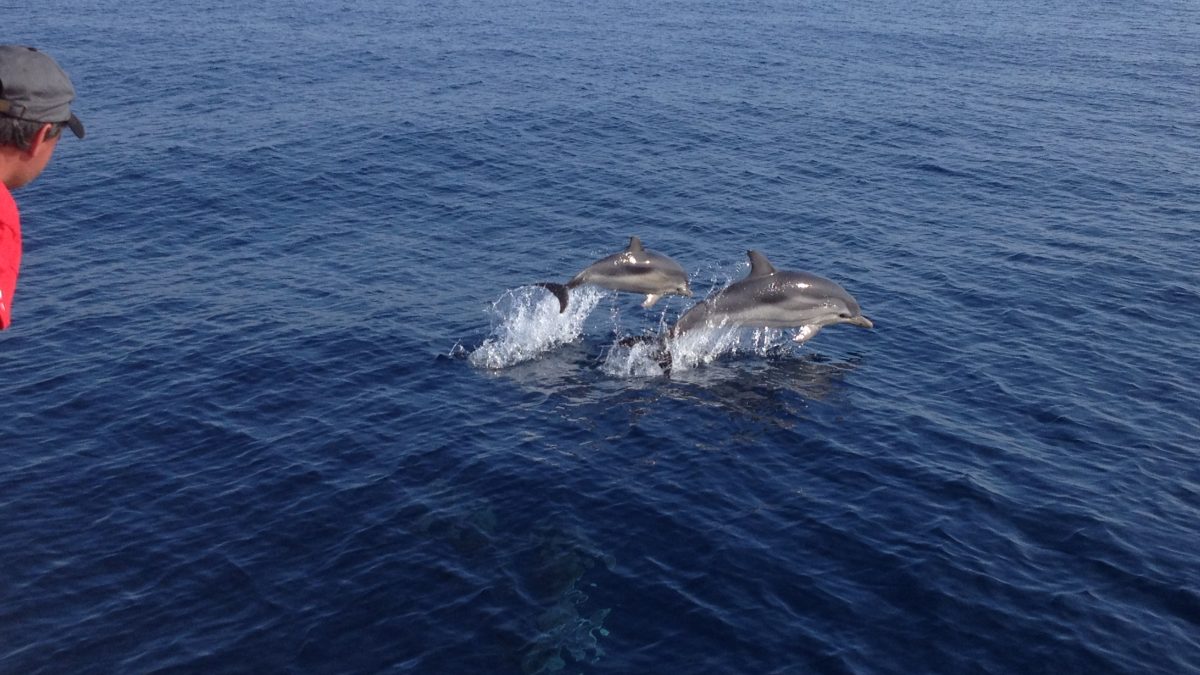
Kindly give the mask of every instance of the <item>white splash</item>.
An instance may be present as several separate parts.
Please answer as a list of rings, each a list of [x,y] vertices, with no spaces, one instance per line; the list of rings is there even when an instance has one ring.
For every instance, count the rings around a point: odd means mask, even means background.
[[[642,342],[629,347],[620,346],[619,342],[612,345],[600,366],[601,371],[610,376],[623,379],[632,378],[659,377],[665,373],[659,362],[659,358],[663,345],[658,339],[652,341]]]
[[[473,366],[490,369],[502,369],[530,360],[547,351],[575,340],[582,334],[584,322],[605,294],[601,290],[590,287],[582,287],[571,291],[569,304],[565,312],[560,313],[558,300],[545,290],[534,287],[524,287],[507,291],[489,309],[493,324],[490,336],[467,357]]]
[[[736,353],[742,341],[743,331],[736,326],[726,325],[724,322],[715,326],[708,326],[690,331],[668,343],[671,356],[672,369],[682,371],[708,364],[727,353]]]
[[[676,339],[648,339],[628,347],[622,346],[619,340],[611,347],[601,367],[602,371],[611,376],[622,378],[652,377],[664,375],[664,364],[669,362],[671,371],[677,373],[709,364],[723,356],[747,353],[763,357],[794,349],[785,331],[769,329],[748,329],[723,323],[693,330]]]

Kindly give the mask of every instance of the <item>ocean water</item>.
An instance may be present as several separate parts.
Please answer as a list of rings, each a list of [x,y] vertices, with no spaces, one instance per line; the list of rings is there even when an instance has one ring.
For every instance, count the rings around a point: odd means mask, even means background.
[[[1187,1],[1107,2],[563,2],[46,3],[7,22],[4,41],[41,45],[73,75],[88,138],[64,138],[48,171],[18,196],[26,247],[11,330],[0,334],[0,673],[1200,673],[1200,243],[1200,6]],[[785,331],[712,333],[680,352],[670,375],[621,338],[660,332],[693,303],[746,274],[746,249],[837,281],[855,296],[877,329],[835,326],[797,347]],[[632,236],[683,264],[697,293],[643,309],[637,296],[583,288],[564,315],[533,281],[564,281]]]

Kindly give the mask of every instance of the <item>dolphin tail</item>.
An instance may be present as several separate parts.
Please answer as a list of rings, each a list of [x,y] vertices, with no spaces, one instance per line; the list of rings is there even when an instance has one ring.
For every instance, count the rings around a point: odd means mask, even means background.
[[[569,303],[568,285],[550,282],[540,282],[533,285],[546,289],[552,293],[558,300],[560,304],[560,313],[564,313]]]

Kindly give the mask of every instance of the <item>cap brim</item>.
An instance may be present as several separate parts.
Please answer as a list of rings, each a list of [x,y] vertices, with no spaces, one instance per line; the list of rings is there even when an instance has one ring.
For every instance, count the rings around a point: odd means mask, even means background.
[[[72,113],[66,124],[78,138],[82,139],[85,135],[85,130],[81,121]]]

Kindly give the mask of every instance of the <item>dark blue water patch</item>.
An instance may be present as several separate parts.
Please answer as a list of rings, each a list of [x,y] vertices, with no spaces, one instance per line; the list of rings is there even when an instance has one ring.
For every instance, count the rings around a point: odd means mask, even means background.
[[[1196,672],[1196,441],[1194,224],[1200,184],[1193,153],[1196,11],[1185,3],[982,7],[675,3],[577,8],[532,1],[495,6],[323,5],[299,15],[274,5],[47,10],[12,37],[46,47],[75,78],[88,139],[64,139],[44,176],[18,193],[26,244],[13,328],[0,336],[8,425],[0,490],[0,622],[9,627],[0,655],[2,672],[938,672]],[[878,329],[829,328],[804,345],[743,343],[669,375],[618,368],[621,337],[659,332],[701,297],[744,275],[746,249],[764,250],[778,266],[834,278],[855,296]],[[471,361],[504,322],[500,301],[533,281],[564,280],[636,235],[689,270],[697,299],[672,298],[645,312],[631,296],[605,295],[563,340],[498,369]]]

